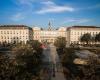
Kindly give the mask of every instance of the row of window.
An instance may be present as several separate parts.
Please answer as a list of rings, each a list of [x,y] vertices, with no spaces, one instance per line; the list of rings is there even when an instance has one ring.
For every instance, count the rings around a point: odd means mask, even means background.
[[[37,32],[33,33],[39,35],[39,34],[50,35],[55,35],[59,33],[51,32],[43,32],[45,33]]]
[[[0,31],[0,34],[29,34],[26,32],[21,32],[23,31],[18,32],[12,31]]]
[[[82,35],[86,33],[90,33],[92,35],[93,34],[94,35],[100,33],[100,32],[71,32],[71,35]]]
[[[0,40],[1,39],[26,39],[24,38],[28,39],[28,37],[27,36],[23,36],[22,38],[22,36],[18,37],[10,37],[8,36],[4,37],[6,36],[1,36]]]
[[[4,41],[4,40],[0,41],[1,44],[2,42],[7,42],[7,43],[18,43],[22,41],[24,44],[26,41],[23,40],[14,40],[14,41],[11,41],[11,40],[6,40]],[[28,41],[28,40],[27,41]]]

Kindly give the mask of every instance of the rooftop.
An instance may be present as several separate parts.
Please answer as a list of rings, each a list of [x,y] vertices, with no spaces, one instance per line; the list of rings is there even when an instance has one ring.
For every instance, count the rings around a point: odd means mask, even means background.
[[[100,28],[100,27],[94,26],[73,26],[70,28]]]
[[[31,29],[31,28],[25,25],[0,25],[0,29]]]

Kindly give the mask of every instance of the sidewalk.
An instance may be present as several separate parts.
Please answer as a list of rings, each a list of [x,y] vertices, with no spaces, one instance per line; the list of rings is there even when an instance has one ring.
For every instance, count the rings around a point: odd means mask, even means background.
[[[59,64],[56,66],[55,73],[55,77],[51,77],[53,78],[50,80],[66,80],[64,76],[63,70],[61,64]]]
[[[62,71],[58,71],[58,73],[56,70],[55,77],[51,77],[53,78],[50,80],[66,80]]]
[[[44,53],[45,56],[44,61],[47,61],[47,62],[52,62],[51,65],[45,65],[45,67],[47,67],[49,72],[47,72],[47,75],[46,74],[43,80],[67,80],[64,78],[64,74],[63,74],[62,66],[61,63],[59,63],[60,60],[59,59],[57,52],[56,52],[56,47],[52,45],[49,46],[48,49],[44,49],[43,53]],[[55,73],[55,77],[53,77],[53,72]],[[54,66],[53,64],[55,64]],[[52,72],[52,71],[54,71]],[[44,73],[43,74],[44,74]]]

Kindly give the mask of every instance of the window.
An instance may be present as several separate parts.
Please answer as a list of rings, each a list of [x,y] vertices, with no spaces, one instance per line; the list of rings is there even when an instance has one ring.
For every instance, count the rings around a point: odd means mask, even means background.
[[[97,35],[97,32],[96,33]]]
[[[93,34],[94,36],[94,31]]]
[[[76,35],[76,32],[74,32],[74,35]]]
[[[1,39],[3,39],[3,36],[1,36]]]
[[[81,34],[82,36],[82,31]]]
[[[79,36],[79,31],[78,34]]]
[[[9,43],[9,39],[7,42]]]
[[[7,31],[7,34],[9,34],[9,31]]]
[[[3,31],[1,31],[1,34],[3,34]]]
[[[20,33],[21,35],[21,30]]]

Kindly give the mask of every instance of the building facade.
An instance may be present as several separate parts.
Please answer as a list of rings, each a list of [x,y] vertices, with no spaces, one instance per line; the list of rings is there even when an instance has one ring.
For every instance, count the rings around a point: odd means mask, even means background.
[[[48,29],[44,29],[37,27],[33,27],[33,29],[27,26],[23,25],[4,25],[0,26],[0,43],[6,42],[8,43],[12,43],[16,42],[17,43],[22,42],[26,43],[28,41],[33,40],[37,40],[41,42],[45,42],[54,43],[55,39],[58,37],[65,37],[66,39],[66,41],[68,45],[73,44],[81,44],[80,40],[81,36],[87,33],[89,33],[92,35],[90,36],[95,36],[95,35],[100,33],[100,27],[90,26],[79,26],[65,27],[61,27],[57,29],[52,29],[50,22],[49,25]]]
[[[100,33],[100,27],[90,26],[71,26],[73,27],[68,27],[67,30],[67,40],[68,44],[81,44],[80,40],[81,36],[87,33],[91,34],[91,36],[95,36],[95,35]]]
[[[1,43],[5,42],[10,43],[17,43],[22,42],[26,43],[28,41],[33,39],[33,33],[32,28],[29,27],[24,25],[1,25],[0,28],[0,41]]]
[[[39,40],[41,42],[45,42],[54,43],[55,39],[60,36],[62,37],[66,37],[66,28],[62,27],[56,30],[51,29],[50,27],[46,30],[40,29],[42,28],[34,27],[33,30],[33,39],[35,40]]]
[[[80,39],[83,35],[87,33],[91,34],[91,36],[95,37],[95,35],[100,33],[100,27],[90,26],[74,26],[70,27],[60,27],[59,29],[55,30],[48,30],[52,28],[50,28],[47,30],[42,30],[41,28],[35,27],[33,29],[33,33],[34,31],[33,36],[34,36],[33,39],[35,40],[39,40],[41,42],[45,41],[54,43],[55,39],[58,37],[65,37],[66,39],[66,41],[68,45],[73,44],[82,44],[82,41],[81,43]]]

